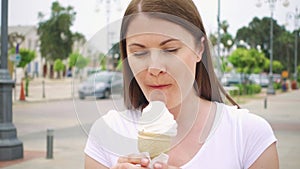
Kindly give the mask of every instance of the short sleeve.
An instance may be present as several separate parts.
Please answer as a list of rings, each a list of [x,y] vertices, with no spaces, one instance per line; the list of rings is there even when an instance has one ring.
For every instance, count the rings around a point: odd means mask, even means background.
[[[269,123],[264,119],[254,114],[249,113],[245,113],[242,118],[242,122],[243,130],[242,128],[243,138],[243,148],[244,146],[243,160],[244,168],[249,168],[258,158],[271,144],[277,141],[277,140]]]
[[[94,123],[90,130],[88,138],[84,152],[89,156],[103,165],[109,167],[115,165],[119,157],[124,155],[133,154],[138,152],[137,145],[137,137],[136,120],[138,117],[136,112],[130,111],[122,112],[118,112],[114,110],[110,110],[107,114],[103,116]]]
[[[103,123],[103,121],[102,119],[98,119],[93,125],[89,133],[89,136],[87,141],[86,146],[84,150],[85,154],[87,155],[98,162],[107,167],[111,167],[111,163],[108,156],[104,150],[100,143],[103,142],[99,139],[101,138],[95,136],[99,135],[99,124]]]

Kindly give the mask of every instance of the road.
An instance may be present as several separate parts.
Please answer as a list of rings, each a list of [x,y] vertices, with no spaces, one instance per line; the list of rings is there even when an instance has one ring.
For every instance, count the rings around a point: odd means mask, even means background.
[[[6,167],[8,169],[24,169],[33,167],[39,169],[39,167],[44,169],[48,167],[52,169],[71,168],[83,168],[83,163],[84,155],[83,151],[87,137],[87,135],[92,123],[110,109],[122,109],[118,105],[122,103],[122,100],[118,99],[110,99],[96,100],[92,98],[85,100],[70,100],[43,102],[14,104],[13,109],[13,120],[17,130],[18,138],[22,141],[24,146],[25,156],[29,156],[28,159],[23,160],[23,162]],[[54,129],[54,160],[45,160],[46,144],[46,129]],[[31,159],[37,159],[35,161]]]
[[[84,101],[78,99],[70,100],[66,100],[54,102],[53,101],[47,102],[42,102],[26,104],[17,104],[13,106],[14,122],[18,130],[20,136],[28,134],[37,132],[44,131],[48,128],[58,129],[75,126],[83,124],[90,124],[111,109],[117,109],[121,110],[119,105],[123,102],[119,98],[118,100],[114,99],[114,100],[109,99],[97,100],[91,98]]]
[[[109,99],[97,100],[90,98],[86,100],[69,100],[29,103],[18,103],[13,105],[13,120],[18,132],[18,138],[23,141],[25,153],[32,152],[28,154],[38,154],[37,157],[31,159],[20,163],[5,167],[5,169],[25,169],[33,167],[39,169],[83,168],[83,163],[84,155],[83,151],[87,137],[87,132],[94,121],[111,109],[123,109],[121,105],[122,100],[118,99]],[[264,104],[263,100],[255,100],[241,106],[251,110],[251,112],[259,115],[265,118],[272,126],[278,139],[278,149],[281,169],[300,169],[300,163],[299,157],[300,149],[300,103],[300,91],[268,97],[268,109],[264,109]],[[54,151],[54,160],[45,160],[46,142],[46,131],[49,127],[55,130]]]

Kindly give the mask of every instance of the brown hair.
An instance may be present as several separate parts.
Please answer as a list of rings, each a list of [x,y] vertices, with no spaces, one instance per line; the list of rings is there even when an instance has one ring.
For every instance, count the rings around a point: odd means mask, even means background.
[[[202,35],[207,39],[204,27],[199,13],[195,5],[192,0],[132,0],[125,12],[122,23],[120,41],[120,50],[123,63],[124,85],[124,99],[126,107],[130,109],[137,109],[146,106],[148,102],[134,77],[127,60],[126,41],[126,35],[128,26],[130,22],[134,17],[134,15],[142,12],[147,13],[152,17],[156,17],[176,23],[186,29],[194,35],[195,35],[195,41],[200,43]],[[212,101],[223,102],[220,91],[224,94],[227,99],[234,105],[238,105],[226,92],[218,80],[214,71],[208,43],[206,39],[204,42],[205,49],[203,53],[201,62],[197,62],[196,69],[195,82],[194,87],[199,96],[204,99]],[[165,14],[179,18],[181,19],[169,19],[173,17],[164,17],[160,14]],[[190,26],[192,22],[193,26]]]

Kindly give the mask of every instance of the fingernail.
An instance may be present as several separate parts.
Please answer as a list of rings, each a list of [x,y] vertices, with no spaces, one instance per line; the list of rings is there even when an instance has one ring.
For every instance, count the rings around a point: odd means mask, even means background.
[[[146,158],[142,158],[144,159],[141,159],[141,163],[148,163],[150,161]]]
[[[154,168],[159,169],[163,168],[162,167],[162,164],[158,163],[155,163],[154,166]]]

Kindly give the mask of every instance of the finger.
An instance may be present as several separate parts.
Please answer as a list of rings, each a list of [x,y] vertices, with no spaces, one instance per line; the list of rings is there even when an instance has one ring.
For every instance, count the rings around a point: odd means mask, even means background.
[[[142,168],[129,163],[118,163],[118,164],[111,168],[109,169],[140,169]]]
[[[140,164],[142,167],[148,167],[150,163],[150,160],[147,158],[142,158]]]
[[[146,166],[148,165],[150,161],[149,160],[145,155],[141,154],[134,154],[130,155],[121,157],[118,159],[118,163],[126,163],[137,164],[141,164],[142,166]]]
[[[168,168],[164,166],[166,165],[162,163],[155,163],[153,166],[154,169],[165,169],[163,168],[167,169]]]
[[[156,162],[158,163],[154,163],[153,168],[156,169],[181,169],[179,167],[169,166],[168,164],[162,163]]]

